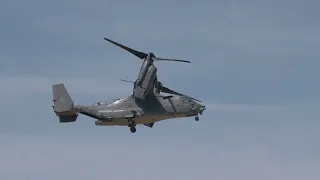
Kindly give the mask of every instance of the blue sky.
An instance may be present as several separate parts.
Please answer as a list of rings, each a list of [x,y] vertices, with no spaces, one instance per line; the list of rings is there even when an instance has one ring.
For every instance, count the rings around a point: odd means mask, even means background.
[[[7,179],[101,179],[139,179],[143,178],[160,179],[168,178],[183,179],[262,179],[317,180],[320,175],[320,110],[319,80],[320,54],[320,27],[319,23],[320,1],[296,1],[281,0],[273,1],[193,1],[138,1],[64,0],[49,1],[23,0],[1,0],[0,13],[0,115],[0,179]],[[135,80],[142,61],[105,41],[104,36],[145,52],[153,52],[156,56],[191,60],[192,64],[157,62],[158,76],[166,86],[204,101],[208,108],[197,123],[191,117],[157,123],[153,128],[139,127],[134,135],[125,127],[96,127],[92,119],[81,115],[76,123],[60,124],[52,111],[51,84],[64,82],[75,102],[79,104],[91,104],[97,101],[126,96],[132,92],[132,84],[122,82],[118,79]]]

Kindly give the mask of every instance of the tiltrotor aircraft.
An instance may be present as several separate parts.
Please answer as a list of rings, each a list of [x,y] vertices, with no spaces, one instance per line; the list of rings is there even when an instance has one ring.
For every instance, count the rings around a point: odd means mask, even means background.
[[[199,113],[201,116],[206,107],[201,104],[199,100],[190,97],[174,91],[162,85],[162,83],[157,80],[157,69],[152,62],[157,61],[173,61],[190,63],[190,61],[171,59],[158,58],[152,53],[147,54],[142,52],[137,51],[106,38],[104,39],[128,51],[143,60],[139,75],[135,82],[133,82],[133,93],[127,97],[123,98],[100,102],[88,106],[82,105],[75,105],[63,83],[53,85],[53,99],[54,105],[52,106],[55,113],[58,116],[61,123],[75,122],[79,113],[95,119],[95,125],[100,126],[125,126],[129,127],[132,133],[136,133],[136,125],[144,125],[152,128],[155,122],[175,118],[188,117],[195,116],[195,120],[199,121]],[[160,94],[162,92],[167,93],[172,95],[165,96]]]

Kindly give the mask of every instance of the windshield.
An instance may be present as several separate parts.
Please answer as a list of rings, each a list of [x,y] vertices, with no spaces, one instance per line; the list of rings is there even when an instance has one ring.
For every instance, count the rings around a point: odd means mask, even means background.
[[[192,102],[191,98],[183,96],[184,97],[180,97],[182,102],[185,103]]]

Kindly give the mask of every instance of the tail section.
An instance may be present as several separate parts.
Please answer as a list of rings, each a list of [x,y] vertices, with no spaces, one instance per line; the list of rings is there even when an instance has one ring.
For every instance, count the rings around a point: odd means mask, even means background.
[[[53,107],[54,111],[59,118],[61,123],[73,122],[77,120],[78,114],[75,110],[74,107],[74,103],[71,98],[64,85],[65,84],[56,84],[52,86],[53,92],[53,100],[54,104]]]

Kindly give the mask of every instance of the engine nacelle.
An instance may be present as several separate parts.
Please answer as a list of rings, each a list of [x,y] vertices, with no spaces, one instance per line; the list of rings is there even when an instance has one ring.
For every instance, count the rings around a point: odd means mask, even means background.
[[[140,69],[139,75],[137,80],[137,84],[138,86],[142,85],[143,82],[145,78],[150,66],[153,66],[152,62],[149,58],[148,60],[149,57],[147,57],[146,61],[145,59]]]
[[[154,89],[154,85],[153,83],[156,76],[157,70],[157,68],[153,65],[151,65],[147,70],[145,75],[143,79],[140,83],[141,84],[137,83],[137,85],[134,90],[134,96],[143,100],[147,93],[148,94],[152,93]]]
[[[154,87],[154,84],[153,83],[156,76],[157,70],[157,68],[153,65],[149,67],[145,77],[142,83],[142,86],[141,87],[147,90],[147,93],[152,92]]]

